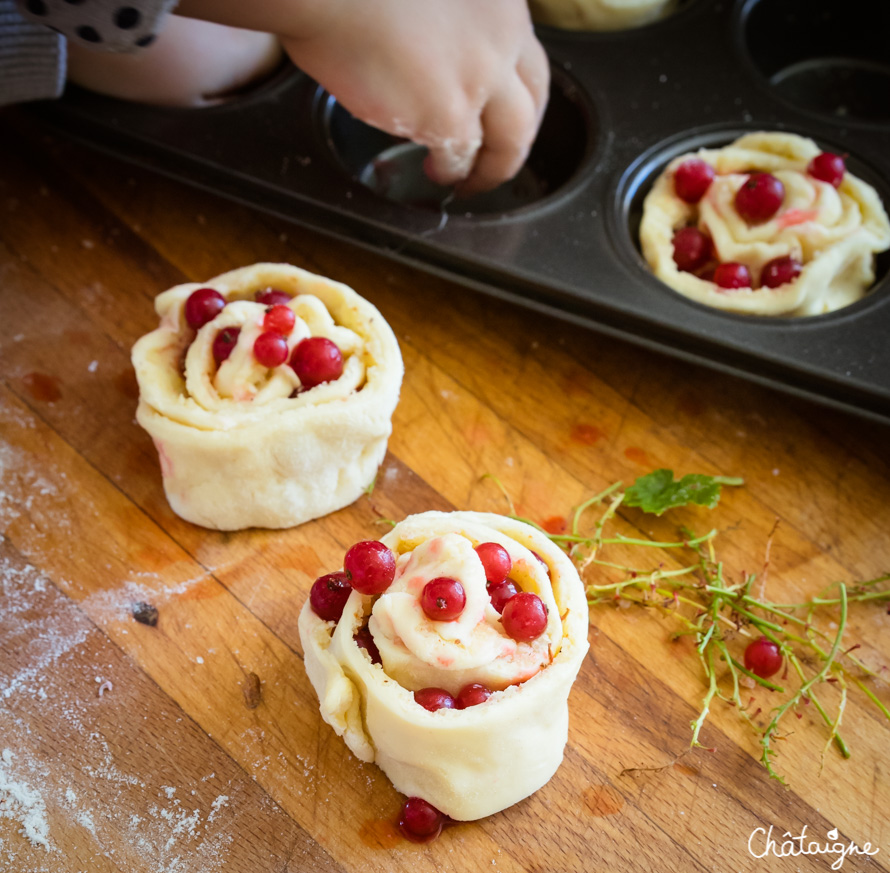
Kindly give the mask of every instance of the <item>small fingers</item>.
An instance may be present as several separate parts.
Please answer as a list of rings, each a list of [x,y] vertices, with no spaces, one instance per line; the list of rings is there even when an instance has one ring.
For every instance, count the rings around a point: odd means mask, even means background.
[[[540,120],[541,112],[529,90],[516,76],[506,90],[489,101],[482,113],[482,146],[479,150],[472,170],[457,190],[460,195],[465,196],[492,189],[516,175],[524,163],[535,137]]]
[[[424,162],[424,171],[431,180],[442,186],[454,185],[467,178],[476,162],[481,143],[481,136],[477,135],[467,140],[447,139],[424,143],[430,151]]]
[[[550,84],[550,65],[545,51],[542,45],[535,39],[531,41],[521,55],[517,63],[516,70],[519,77],[531,95],[535,106],[538,127],[544,115],[549,98]]]

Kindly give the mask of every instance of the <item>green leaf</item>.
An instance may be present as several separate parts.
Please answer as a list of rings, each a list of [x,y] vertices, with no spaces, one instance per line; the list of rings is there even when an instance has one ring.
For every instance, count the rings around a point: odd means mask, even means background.
[[[642,508],[644,512],[659,515],[672,508],[693,504],[714,508],[719,501],[722,485],[742,485],[744,480],[735,478],[697,474],[690,474],[675,482],[673,471],[668,469],[660,469],[639,478],[625,492],[624,505]]]

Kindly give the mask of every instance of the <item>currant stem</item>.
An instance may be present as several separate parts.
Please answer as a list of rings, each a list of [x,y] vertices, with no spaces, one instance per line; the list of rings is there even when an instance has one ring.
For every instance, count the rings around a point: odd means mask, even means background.
[[[622,482],[618,481],[596,495],[580,504],[575,510],[573,515],[572,530],[573,535],[577,535],[582,514],[590,507],[600,502],[615,491],[622,486]]]
[[[820,671],[811,678],[803,683],[794,695],[774,711],[775,714],[764,732],[761,742],[763,751],[761,759],[771,776],[779,781],[784,782],[773,770],[770,758],[771,751],[771,741],[781,719],[789,709],[798,704],[804,696],[808,696],[811,700],[810,688],[819,682],[823,681],[833,663],[841,644],[846,624],[847,614],[846,586],[841,582],[840,587],[841,612],[837,634],[832,647],[825,662]],[[795,656],[791,655],[792,663],[797,660]],[[827,718],[823,710],[823,717]]]
[[[691,723],[693,728],[693,734],[690,747],[700,747],[701,745],[698,740],[700,731],[709,713],[710,704],[717,692],[717,687],[716,674],[714,670],[712,651],[709,649],[706,669],[706,673],[709,678],[709,684],[708,691],[703,699],[702,710],[698,718]]]

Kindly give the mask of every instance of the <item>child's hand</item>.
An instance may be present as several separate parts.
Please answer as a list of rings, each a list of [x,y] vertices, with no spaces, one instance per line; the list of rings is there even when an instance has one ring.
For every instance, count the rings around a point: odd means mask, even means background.
[[[536,134],[547,101],[550,73],[545,52],[533,33],[526,0],[341,0],[330,4],[331,12],[303,36],[282,36],[283,45],[296,64],[337,97],[341,104],[358,118],[392,134],[405,137],[430,148],[424,169],[439,184],[460,183],[460,194],[490,189],[515,175],[522,166]]]

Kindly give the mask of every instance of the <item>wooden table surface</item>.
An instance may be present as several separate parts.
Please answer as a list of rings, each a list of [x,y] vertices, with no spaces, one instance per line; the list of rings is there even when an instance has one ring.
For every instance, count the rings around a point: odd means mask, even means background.
[[[381,535],[380,520],[429,509],[507,510],[504,497],[487,473],[498,477],[521,514],[556,528],[576,504],[618,479],[627,483],[657,467],[745,477],[745,487],[727,490],[717,510],[675,510],[654,523],[635,510],[622,511],[618,530],[663,539],[681,524],[722,530],[717,543],[729,577],[760,570],[775,520],[767,586],[770,600],[806,599],[834,580],[868,579],[890,569],[890,430],[541,317],[55,139],[23,115],[0,115],[0,864],[3,872],[252,873],[259,871],[807,871],[828,870],[835,856],[753,857],[748,840],[757,827],[826,841],[829,829],[879,854],[846,859],[844,871],[890,871],[890,722],[854,687],[841,725],[853,756],[846,761],[831,747],[819,765],[827,732],[807,706],[778,746],[777,766],[790,787],[770,779],[758,761],[757,737],[729,705],[716,701],[701,740],[716,751],[689,750],[690,730],[706,685],[691,646],[670,640],[674,625],[653,611],[602,607],[591,610],[591,650],[572,693],[570,738],[562,768],[538,794],[487,820],[450,827],[435,843],[419,847],[398,838],[392,824],[402,800],[376,767],[359,763],[321,718],[303,666],[296,618],[314,578],[337,567],[351,542]],[[164,500],[155,448],[134,420],[137,392],[129,355],[133,341],[157,325],[151,299],[163,289],[261,260],[286,261],[348,283],[380,308],[400,340],[407,371],[386,460],[372,494],[338,513],[289,531],[220,534],[177,519]],[[890,617],[885,604],[851,606],[847,640],[883,676],[890,661]],[[133,622],[128,606],[136,600],[152,602],[161,614],[156,629]],[[261,679],[261,703],[248,709],[242,691],[249,672]],[[890,706],[888,683],[875,678],[868,686]],[[751,694],[765,714],[775,703],[758,687]],[[821,695],[833,707],[839,696],[831,687]]]

